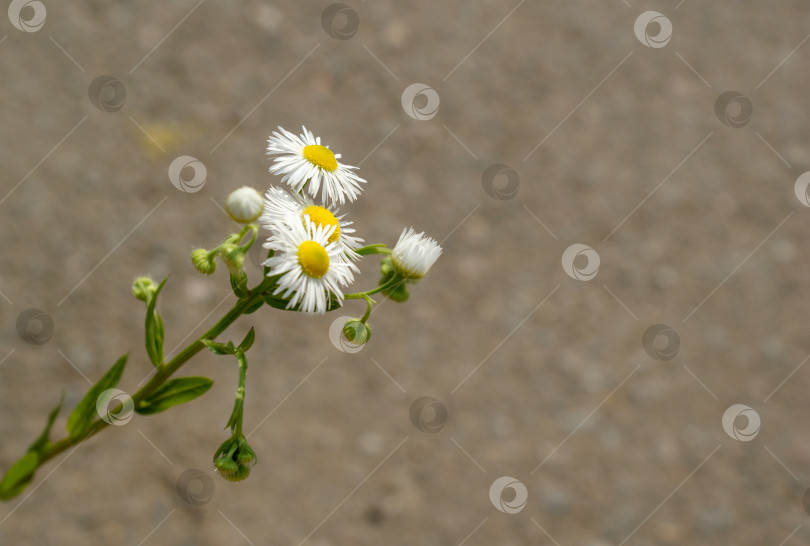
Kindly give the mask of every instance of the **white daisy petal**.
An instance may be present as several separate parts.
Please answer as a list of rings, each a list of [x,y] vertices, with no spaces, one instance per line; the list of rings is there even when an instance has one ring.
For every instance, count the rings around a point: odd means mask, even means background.
[[[287,309],[298,307],[301,311],[322,313],[328,310],[331,296],[335,297],[340,304],[343,300],[342,286],[346,286],[353,281],[355,272],[359,272],[356,266],[345,258],[345,254],[336,242],[328,242],[336,226],[327,225],[316,225],[307,214],[302,222],[293,222],[289,224],[274,224],[273,234],[263,246],[274,251],[274,255],[263,263],[270,268],[268,276],[279,276],[276,287],[273,294],[289,299]]]
[[[278,131],[273,133],[268,140],[267,155],[276,156],[270,169],[271,173],[282,176],[282,182],[287,184],[296,192],[306,191],[313,197],[317,197],[319,192],[322,202],[330,206],[356,200],[362,190],[360,184],[367,182],[355,173],[356,168],[339,162],[340,154],[335,154],[326,146],[321,145],[321,139],[302,126],[303,134],[298,136],[280,127]]]
[[[413,228],[405,228],[391,253],[392,262],[396,271],[404,277],[415,280],[424,277],[441,254],[442,249],[435,240],[427,236],[423,232],[417,234]]]
[[[361,257],[354,251],[361,246],[363,240],[353,235],[356,231],[351,227],[352,222],[344,220],[345,215],[338,215],[339,211],[333,207],[323,207],[315,205],[313,201],[305,195],[292,195],[283,189],[272,186],[267,192],[264,203],[264,212],[259,220],[266,228],[271,230],[297,223],[303,225],[305,215],[309,215],[315,225],[336,226],[330,237],[330,242],[336,242],[340,250],[351,260],[356,260]]]

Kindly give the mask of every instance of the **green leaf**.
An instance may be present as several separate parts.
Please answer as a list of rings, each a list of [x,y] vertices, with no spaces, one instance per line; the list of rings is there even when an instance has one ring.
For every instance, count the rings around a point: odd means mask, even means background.
[[[255,340],[255,332],[252,326],[250,330],[247,334],[244,339],[237,348],[243,352],[247,352],[252,346]]]
[[[205,377],[186,377],[169,380],[160,387],[146,399],[142,401],[136,409],[137,413],[146,415],[158,413],[177,405],[188,402],[198,397],[208,391],[213,384],[213,380]]]
[[[87,431],[93,420],[97,415],[96,405],[99,396],[106,390],[116,387],[123,373],[129,354],[125,354],[116,362],[96,384],[94,384],[69,416],[67,423],[67,430],[71,438],[75,439],[84,435]]]
[[[28,449],[28,451],[40,453],[47,445],[49,440],[50,431],[56,418],[61,410],[64,400],[64,392],[63,390],[58,405],[49,413],[45,428],[41,434]]]
[[[200,341],[212,352],[219,355],[223,355],[232,354],[232,352],[227,345],[210,340],[204,339]]]
[[[36,470],[39,464],[39,456],[36,452],[29,451],[13,465],[8,470],[0,482],[0,500],[7,500],[14,497],[22,492],[31,481]]]
[[[147,353],[154,366],[157,367],[161,365],[163,361],[163,351],[164,327],[162,319],[155,309],[158,296],[169,277],[166,277],[158,286],[147,305],[145,324],[145,344]]]
[[[240,271],[237,275],[230,274],[230,283],[235,295],[239,298],[245,298],[247,295],[247,275],[245,271]]]

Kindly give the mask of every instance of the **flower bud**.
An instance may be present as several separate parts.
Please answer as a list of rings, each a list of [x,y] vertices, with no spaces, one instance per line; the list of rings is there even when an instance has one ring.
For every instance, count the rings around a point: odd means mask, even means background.
[[[260,193],[252,187],[244,186],[232,192],[227,198],[225,202],[225,209],[228,215],[236,222],[245,224],[253,222],[258,219],[263,210],[264,200]]]
[[[191,260],[196,270],[203,274],[212,274],[216,269],[215,254],[201,248],[199,249],[195,249],[191,254]]]
[[[358,319],[349,319],[344,325],[342,331],[345,338],[354,345],[362,345],[368,342],[371,337],[371,326],[362,322]]]
[[[380,272],[384,278],[388,277],[393,271],[393,267],[392,260],[389,256],[383,257],[380,262]]]
[[[239,465],[251,466],[257,463],[257,457],[255,453],[249,445],[245,442],[243,442],[238,449],[236,453],[236,458]]]
[[[244,251],[234,244],[226,244],[221,246],[222,255],[221,255],[222,259],[228,268],[231,274],[236,275],[243,271],[245,255]]]
[[[383,291],[384,295],[385,294],[392,300],[399,303],[403,303],[409,299],[409,292],[406,287],[406,282],[402,282],[393,288]]]
[[[132,289],[132,293],[134,297],[145,302],[147,302],[154,294],[157,288],[157,286],[151,278],[147,277],[139,277],[133,282]]]

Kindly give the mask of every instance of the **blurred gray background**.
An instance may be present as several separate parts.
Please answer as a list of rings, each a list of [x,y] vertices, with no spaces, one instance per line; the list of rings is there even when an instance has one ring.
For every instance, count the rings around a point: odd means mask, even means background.
[[[205,279],[189,263],[194,246],[214,247],[235,227],[218,207],[230,191],[247,183],[262,191],[277,181],[267,173],[266,138],[278,124],[296,132],[304,123],[369,180],[360,200],[345,208],[365,241],[394,243],[403,227],[412,225],[441,241],[445,253],[405,305],[386,301],[372,317],[374,339],[358,353],[340,352],[329,339],[330,324],[340,315],[362,313],[358,301],[325,316],[304,316],[267,309],[241,319],[223,338],[239,340],[252,325],[258,331],[248,374],[246,428],[260,460],[248,480],[234,486],[213,473],[211,456],[222,440],[238,374],[232,360],[201,353],[181,373],[212,376],[216,383],[204,399],[112,428],[43,467],[25,494],[0,506],[0,544],[431,544],[584,544],[802,544],[810,541],[810,520],[801,501],[810,482],[810,369],[808,252],[807,161],[810,9],[806,2],[679,1],[362,2],[218,2],[11,2],[26,22],[47,13],[39,29],[0,17],[0,249],[0,469],[5,470],[29,446],[64,388],[68,410],[120,354],[132,351],[121,387],[131,393],[150,369],[143,346],[143,307],[128,292],[136,275],[171,276],[161,297],[168,351],[205,331],[233,303],[224,269]],[[173,159],[186,154],[206,167],[205,185],[193,194],[176,190],[166,174]],[[177,492],[178,479],[190,468],[206,472],[194,486],[215,485],[209,501],[192,506]],[[365,258],[356,290],[375,285],[377,260]],[[489,491],[505,475],[526,486],[525,506],[512,489]],[[44,312],[54,325],[42,332],[41,322],[18,319],[30,307]],[[563,253],[575,243],[592,248],[571,262],[563,268]],[[402,92],[417,82],[424,91],[403,109]],[[573,278],[596,262],[600,269],[590,281]],[[112,83],[100,94],[92,84],[103,75]],[[428,112],[428,96],[441,99],[437,112]]]

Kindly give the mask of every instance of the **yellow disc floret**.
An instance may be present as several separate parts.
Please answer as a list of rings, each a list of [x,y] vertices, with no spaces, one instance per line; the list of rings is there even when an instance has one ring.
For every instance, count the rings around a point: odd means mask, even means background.
[[[338,220],[329,210],[323,207],[314,205],[310,205],[305,208],[302,213],[302,223],[303,221],[303,216],[308,215],[311,221],[318,227],[325,226],[325,227],[334,226],[334,230],[327,240],[331,243],[335,242],[339,239],[340,233],[340,228]]]
[[[298,249],[298,260],[304,272],[310,277],[319,278],[323,277],[328,271],[330,262],[329,257],[324,247],[314,241],[309,240],[302,242]]]
[[[314,165],[326,171],[332,172],[337,169],[337,161],[333,152],[327,147],[320,145],[308,145],[303,148],[303,154],[304,158]]]

